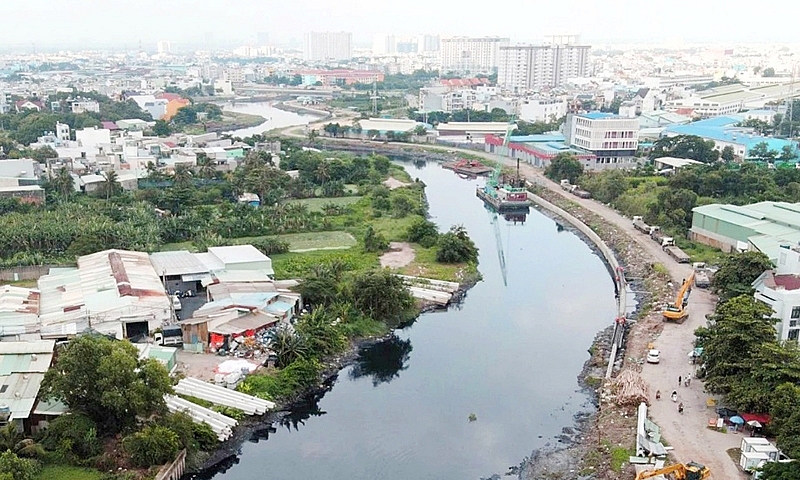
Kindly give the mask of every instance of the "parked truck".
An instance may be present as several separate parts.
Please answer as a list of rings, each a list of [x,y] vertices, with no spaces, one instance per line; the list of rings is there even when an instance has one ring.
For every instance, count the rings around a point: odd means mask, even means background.
[[[176,325],[169,325],[163,327],[160,332],[156,332],[154,335],[154,340],[157,345],[166,346],[175,345],[179,345],[183,343],[181,326]]]
[[[656,226],[651,226],[645,223],[641,216],[633,216],[633,226],[639,231],[648,235],[652,235],[656,231],[660,230],[660,227]]]
[[[690,263],[690,257],[678,247],[672,243],[669,245],[662,248],[674,259],[679,263]]]
[[[674,238],[669,236],[664,232],[659,229],[656,229],[650,234],[651,238],[659,244],[663,248],[665,248],[674,245]]]
[[[695,262],[693,265],[693,269],[695,273],[695,285],[699,288],[706,288],[710,287],[713,276],[714,270],[710,268],[703,262]]]
[[[580,198],[591,198],[591,194],[587,191],[581,189],[576,185],[571,184],[568,179],[563,179],[560,183],[562,189],[574,194]]]

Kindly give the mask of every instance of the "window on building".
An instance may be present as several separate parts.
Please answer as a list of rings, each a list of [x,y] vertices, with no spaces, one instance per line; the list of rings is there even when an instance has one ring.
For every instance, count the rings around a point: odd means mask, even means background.
[[[800,329],[791,329],[793,330],[789,330],[787,339],[797,341],[800,336]]]
[[[800,306],[794,306],[792,309],[791,314],[791,318],[794,319],[799,319],[800,317]]]
[[[791,327],[797,327],[798,320],[790,320],[789,325]]]

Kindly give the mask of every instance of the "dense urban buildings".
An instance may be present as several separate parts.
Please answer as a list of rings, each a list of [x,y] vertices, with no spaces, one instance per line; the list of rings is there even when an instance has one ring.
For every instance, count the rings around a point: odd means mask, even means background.
[[[480,73],[491,73],[498,68],[500,48],[509,44],[509,38],[493,37],[451,37],[442,39],[440,44],[441,72]]]
[[[353,57],[352,44],[352,33],[346,32],[311,32],[305,34],[304,43],[303,58],[308,61],[331,61],[349,60]]]
[[[588,54],[591,46],[577,44],[578,36],[552,36],[549,44],[541,45],[527,45],[501,46],[499,50],[498,85],[505,90],[516,93],[548,87],[554,87],[562,85],[567,79],[586,76],[588,72]]]

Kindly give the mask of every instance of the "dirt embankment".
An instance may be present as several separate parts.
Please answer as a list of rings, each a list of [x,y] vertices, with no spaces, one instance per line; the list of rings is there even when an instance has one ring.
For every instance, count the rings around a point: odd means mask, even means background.
[[[520,478],[527,479],[557,478],[562,479],[607,479],[632,478],[635,474],[630,467],[622,468],[614,462],[614,457],[627,457],[630,453],[622,455],[623,450],[632,451],[635,444],[636,406],[619,406],[603,391],[604,375],[610,351],[613,326],[598,334],[590,350],[592,357],[588,360],[580,377],[582,386],[595,395],[597,411],[587,416],[582,414],[576,417],[576,428],[565,428],[557,446],[535,452],[521,464]],[[615,360],[615,370],[628,365],[638,366],[645,353],[647,344],[657,337],[663,327],[659,307],[671,299],[672,291],[665,269],[654,261],[651,255],[625,232],[596,214],[566,199],[557,193],[542,189],[537,194],[567,211],[592,228],[614,252],[625,271],[625,276],[637,302],[637,308],[629,317],[624,347]]]

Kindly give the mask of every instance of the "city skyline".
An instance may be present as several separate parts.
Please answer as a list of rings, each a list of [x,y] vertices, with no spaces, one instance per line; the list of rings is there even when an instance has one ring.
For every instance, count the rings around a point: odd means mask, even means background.
[[[394,5],[380,5],[364,0],[344,0],[334,3],[311,0],[297,0],[288,5],[262,0],[238,0],[231,9],[231,3],[218,0],[199,2],[188,0],[157,1],[145,0],[135,5],[119,0],[107,0],[99,4],[85,0],[62,0],[56,13],[48,0],[9,0],[0,7],[0,15],[7,19],[0,34],[0,44],[7,49],[28,49],[34,45],[42,49],[64,48],[121,47],[135,48],[140,44],[153,48],[161,40],[186,48],[207,46],[209,31],[218,44],[254,41],[259,33],[267,33],[274,43],[301,42],[305,33],[315,31],[352,32],[355,46],[369,46],[376,33],[391,33],[396,35],[435,34],[443,36],[509,36],[513,42],[537,42],[542,36],[550,34],[580,34],[582,41],[595,44],[610,43],[714,42],[719,43],[738,42],[747,31],[747,41],[753,43],[785,43],[797,41],[788,28],[771,28],[777,10],[789,18],[800,11],[800,5],[770,0],[759,4],[760,9],[726,9],[725,25],[712,21],[727,4],[720,1],[695,2],[676,0],[666,9],[650,14],[642,10],[642,5],[629,0],[610,0],[606,2],[589,2],[585,0],[565,0],[556,4],[508,0],[487,11],[486,7],[467,11],[451,0],[434,3],[412,0]]]

